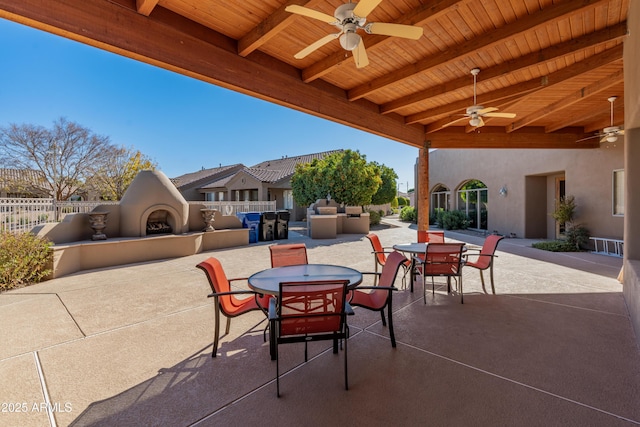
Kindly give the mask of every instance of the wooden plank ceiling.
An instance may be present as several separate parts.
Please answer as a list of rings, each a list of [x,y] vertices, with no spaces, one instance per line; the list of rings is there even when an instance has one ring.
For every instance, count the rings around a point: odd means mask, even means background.
[[[583,148],[600,146],[598,137],[577,144],[575,140],[595,134],[611,124],[609,96],[618,96],[614,104],[614,125],[622,125],[624,101],[622,45],[627,33],[626,22],[629,0],[383,0],[367,15],[367,21],[416,25],[425,29],[422,38],[414,40],[361,33],[369,59],[369,66],[356,68],[351,52],[343,50],[336,39],[300,60],[293,57],[298,51],[336,30],[333,25],[285,11],[286,5],[297,4],[332,16],[343,0],[75,0],[0,0],[0,17],[12,20],[250,95],[418,147],[447,148]],[[477,104],[516,114],[516,118],[484,118],[485,127],[473,128],[463,114],[473,103],[473,67],[481,70],[477,77]],[[251,111],[238,111],[251,126]]]

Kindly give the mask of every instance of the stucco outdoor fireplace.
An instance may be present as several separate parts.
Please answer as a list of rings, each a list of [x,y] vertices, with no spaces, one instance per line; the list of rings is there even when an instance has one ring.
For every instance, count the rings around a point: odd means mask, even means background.
[[[188,232],[189,205],[172,183],[164,174],[154,171],[142,171],[136,177],[120,202],[120,229],[122,237],[142,237],[153,234],[182,234]]]

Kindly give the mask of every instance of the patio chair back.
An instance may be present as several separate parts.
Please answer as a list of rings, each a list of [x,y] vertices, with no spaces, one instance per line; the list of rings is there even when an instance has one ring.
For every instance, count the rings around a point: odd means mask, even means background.
[[[432,279],[432,293],[434,293],[434,277],[447,277],[448,292],[450,292],[450,283],[451,277],[455,277],[457,281],[461,296],[461,302],[463,302],[462,291],[462,271],[463,259],[462,255],[464,247],[464,243],[429,243],[426,250],[424,263],[422,266],[423,278],[430,276]],[[426,304],[426,287],[425,285],[424,298]]]
[[[306,245],[302,242],[297,244],[282,244],[269,246],[271,259],[271,267],[277,267],[284,266],[308,264]]]
[[[247,280],[243,278],[239,279],[228,279],[219,260],[213,257],[210,257],[195,266],[202,270],[207,278],[211,288],[212,292],[208,297],[213,297],[215,301],[215,331],[212,358],[216,356],[219,338],[220,313],[224,314],[227,319],[225,333],[228,334],[230,329],[230,319],[248,312],[256,310],[260,310],[266,312],[268,301],[266,297],[261,297],[253,291],[232,291],[230,283],[236,280]],[[241,293],[251,297],[242,299],[235,297]]]
[[[277,368],[277,394],[279,398],[279,368],[278,345],[283,344],[301,342],[305,342],[305,362],[308,358],[307,351],[307,343],[311,341],[328,340],[333,340],[334,353],[338,353],[338,340],[344,340],[345,364],[345,389],[348,389],[347,362],[347,348],[348,328],[346,322],[346,287],[349,280],[332,280],[328,281],[298,282],[286,282],[280,283],[278,304],[271,304],[269,310],[269,319],[271,323],[271,331],[275,331],[275,356]]]
[[[377,286],[359,286],[352,291],[350,302],[351,305],[365,308],[371,310],[380,312],[383,325],[387,325],[383,309],[387,308],[388,322],[390,337],[392,347],[396,347],[395,334],[394,336],[392,313],[392,293],[398,289],[393,286],[399,269],[404,265],[407,260],[405,256],[395,250],[387,256],[387,261],[380,274]],[[376,273],[362,273],[365,274],[378,274]]]
[[[495,290],[493,270],[495,254],[498,244],[505,237],[498,235],[489,235],[485,240],[479,253],[472,253],[465,255],[465,266],[473,267],[479,270],[482,286],[486,294],[485,282],[483,274],[483,270],[490,269],[490,278],[492,293],[495,294]],[[472,260],[471,257],[475,257]]]
[[[371,233],[365,236],[370,242],[372,246],[373,250],[375,266],[375,271],[378,272],[378,266],[384,266],[386,259],[386,254],[378,237],[375,233]]]

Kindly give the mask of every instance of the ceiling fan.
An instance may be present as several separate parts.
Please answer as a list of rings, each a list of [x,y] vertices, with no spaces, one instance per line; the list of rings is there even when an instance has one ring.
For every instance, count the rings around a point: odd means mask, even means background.
[[[293,56],[297,59],[301,59],[328,43],[338,38],[343,49],[354,52],[353,56],[357,68],[363,68],[369,64],[368,58],[362,38],[357,32],[360,28],[369,34],[392,36],[415,40],[419,39],[423,34],[423,27],[390,23],[366,23],[366,16],[383,0],[362,0],[357,3],[347,3],[340,6],[336,9],[333,16],[298,5],[289,5],[284,9],[288,12],[319,20],[335,26],[339,29],[339,32],[325,36],[300,51]]]
[[[618,136],[624,135],[624,131],[623,126],[614,126],[614,103],[617,98],[616,95],[608,98],[609,103],[610,101],[610,107],[611,127],[605,127],[602,132],[586,138],[581,139],[575,142],[579,142],[594,138],[601,138],[599,143],[609,142],[613,142],[617,141]]]
[[[475,127],[481,127],[485,125],[482,117],[505,118],[515,118],[517,114],[511,113],[497,113],[498,108],[492,107],[483,107],[482,105],[478,105],[476,100],[477,96],[476,92],[477,80],[477,76],[480,72],[480,68],[475,68],[470,71],[474,79],[474,86],[473,105],[467,108],[463,118],[457,119],[450,123],[451,124],[464,118],[469,118],[469,125]]]

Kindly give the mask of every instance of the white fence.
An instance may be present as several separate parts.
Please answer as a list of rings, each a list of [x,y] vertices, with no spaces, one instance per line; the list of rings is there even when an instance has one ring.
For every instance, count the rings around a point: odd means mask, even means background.
[[[6,231],[14,233],[21,233],[30,231],[33,227],[44,223],[61,221],[67,214],[74,213],[85,213],[90,212],[96,207],[100,205],[111,204],[116,204],[119,202],[111,202],[101,201],[87,202],[55,201],[54,199],[32,198],[0,198],[0,231]]]
[[[118,202],[98,201],[87,202],[83,201],[57,201],[53,199],[31,198],[0,198],[0,231],[6,231],[14,233],[21,233],[30,231],[37,225],[49,222],[55,222],[63,220],[66,215],[72,213],[86,213],[90,212],[99,205],[118,204]],[[225,201],[217,202],[191,201],[190,204],[202,204],[209,208],[217,209],[224,215],[234,215],[239,212],[257,212],[272,211],[276,209],[276,201],[249,201],[239,202]]]
[[[239,212],[255,212],[276,211],[276,201],[190,201],[189,204],[201,204],[206,206],[207,208],[216,209],[224,215],[235,215]]]

